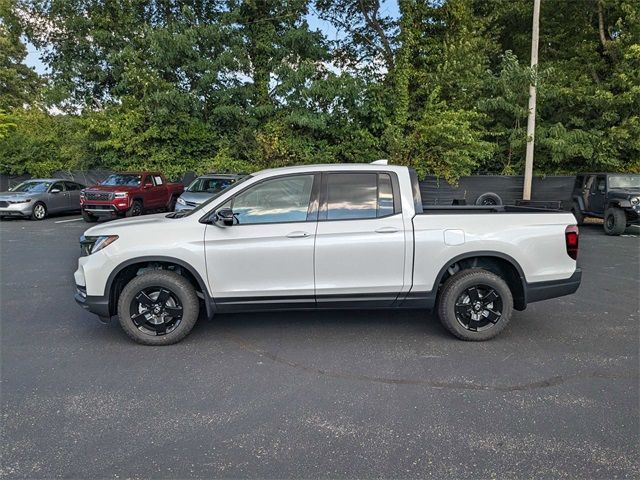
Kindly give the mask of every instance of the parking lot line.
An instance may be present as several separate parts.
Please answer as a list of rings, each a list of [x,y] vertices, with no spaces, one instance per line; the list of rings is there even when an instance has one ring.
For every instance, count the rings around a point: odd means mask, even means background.
[[[81,216],[80,218],[68,219],[67,220],[55,221],[54,223],[58,224],[61,223],[71,222],[83,220],[83,219]]]

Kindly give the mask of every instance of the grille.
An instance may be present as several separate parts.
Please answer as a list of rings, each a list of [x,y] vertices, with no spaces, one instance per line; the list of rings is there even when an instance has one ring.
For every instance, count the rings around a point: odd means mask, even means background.
[[[84,197],[88,200],[105,201],[109,201],[112,197],[112,193],[108,192],[86,192]]]
[[[199,204],[195,203],[197,202],[185,201],[186,205],[191,207],[195,207]]]
[[[9,205],[10,204],[6,201],[0,201],[0,208],[8,207]]]

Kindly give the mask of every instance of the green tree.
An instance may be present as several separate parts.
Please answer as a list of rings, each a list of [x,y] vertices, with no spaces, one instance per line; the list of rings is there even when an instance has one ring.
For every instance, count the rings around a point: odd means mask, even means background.
[[[21,108],[25,105],[32,105],[38,103],[38,93],[41,86],[41,80],[35,71],[23,64],[28,52],[22,40],[23,31],[17,16],[15,0],[0,0],[0,109]]]

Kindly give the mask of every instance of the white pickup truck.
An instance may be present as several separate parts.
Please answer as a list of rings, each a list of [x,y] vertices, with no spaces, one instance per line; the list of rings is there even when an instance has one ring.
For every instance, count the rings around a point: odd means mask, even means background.
[[[117,314],[123,330],[136,342],[153,345],[175,344],[189,333],[202,310],[209,318],[218,312],[298,309],[397,308],[436,309],[441,322],[453,335],[465,340],[486,340],[498,334],[509,322],[513,310],[524,310],[528,303],[574,293],[579,287],[582,271],[577,267],[578,233],[573,214],[520,207],[423,207],[416,173],[408,168],[377,163],[365,165],[325,165],[292,167],[262,171],[243,179],[192,211],[132,218],[93,226],[81,238],[82,255],[75,276],[77,303],[105,320]]]

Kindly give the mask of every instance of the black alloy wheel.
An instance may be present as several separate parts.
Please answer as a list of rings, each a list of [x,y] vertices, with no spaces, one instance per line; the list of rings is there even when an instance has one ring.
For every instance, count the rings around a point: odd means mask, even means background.
[[[437,304],[438,317],[445,328],[459,339],[470,341],[483,341],[494,337],[504,330],[509,323],[513,310],[514,303],[513,296],[509,286],[503,278],[495,273],[479,268],[462,270],[448,278],[439,290]]]
[[[129,281],[123,289],[118,299],[117,310],[120,325],[126,334],[132,339],[138,343],[146,345],[170,345],[180,341],[189,334],[198,319],[199,311],[199,299],[194,288],[188,279],[173,271],[159,269],[140,274]]]
[[[486,330],[494,326],[500,319],[502,315],[502,299],[495,289],[487,285],[479,285],[472,286],[463,291],[458,297],[455,304],[455,312],[456,318],[462,327],[470,331],[476,332]]]
[[[134,201],[133,204],[130,209],[130,216],[132,217],[142,215],[142,204],[138,201]]]
[[[142,289],[135,295],[130,305],[130,319],[139,331],[145,334],[153,336],[157,336],[169,334],[179,326],[182,320],[183,312],[183,307],[178,296],[166,288],[153,286]]]

